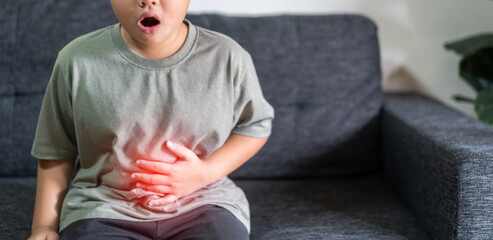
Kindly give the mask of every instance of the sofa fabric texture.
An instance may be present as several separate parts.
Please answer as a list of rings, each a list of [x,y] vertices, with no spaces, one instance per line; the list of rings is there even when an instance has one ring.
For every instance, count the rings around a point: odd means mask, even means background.
[[[234,39],[252,55],[265,97],[274,106],[276,113],[271,138],[261,151],[231,176],[245,192],[251,204],[251,239],[493,239],[493,159],[492,152],[493,128],[422,95],[410,93],[382,94],[381,83],[378,31],[373,21],[364,16],[346,14],[311,16],[290,15],[253,17],[242,17],[202,14],[186,16],[193,24],[224,33]],[[42,100],[58,51],[73,39],[85,33],[116,23],[109,1],[18,0],[4,5],[0,10],[0,147],[0,239],[25,239],[29,236],[34,204],[37,161],[30,154]]]
[[[383,172],[386,180],[394,190],[400,194],[408,205],[430,229],[435,239],[492,239],[493,214],[493,128],[444,106],[433,100],[412,94],[388,94],[381,116]]]

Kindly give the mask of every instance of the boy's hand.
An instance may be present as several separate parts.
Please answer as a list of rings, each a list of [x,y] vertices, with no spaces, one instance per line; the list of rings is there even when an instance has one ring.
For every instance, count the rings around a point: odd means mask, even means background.
[[[157,193],[166,194],[161,198],[150,200],[148,204],[152,206],[162,206],[173,202],[180,198],[190,194],[199,189],[211,183],[209,177],[209,167],[207,163],[199,158],[193,151],[183,146],[167,141],[165,146],[177,157],[177,161],[173,163],[167,163],[159,161],[138,160],[137,165],[142,169],[155,173],[134,173],[130,176],[137,182],[136,186],[143,189]]]
[[[37,227],[32,230],[32,233],[29,239],[27,240],[59,240],[59,235],[52,229],[48,227]]]

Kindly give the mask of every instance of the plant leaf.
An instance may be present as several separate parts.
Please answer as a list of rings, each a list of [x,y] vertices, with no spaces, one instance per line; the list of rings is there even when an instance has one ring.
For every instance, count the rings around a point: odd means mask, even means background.
[[[482,34],[470,36],[456,41],[447,43],[445,44],[445,48],[449,50],[454,51],[459,54],[462,55],[468,54],[476,51],[482,48],[489,47],[493,47],[493,34],[488,34],[484,33],[486,34]]]
[[[493,47],[481,49],[473,53],[465,55],[461,61],[459,66],[460,70],[460,74],[473,88],[479,92],[484,89],[493,89]]]
[[[475,110],[476,114],[480,120],[488,124],[493,125],[493,89],[486,89],[479,92],[475,103]]]

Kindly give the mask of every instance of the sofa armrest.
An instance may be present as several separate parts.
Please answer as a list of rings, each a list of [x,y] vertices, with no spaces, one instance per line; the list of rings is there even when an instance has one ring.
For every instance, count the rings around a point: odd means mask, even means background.
[[[385,95],[384,105],[381,112],[381,152],[383,163],[383,173],[386,181],[417,216],[421,220],[429,234],[435,239],[493,239],[493,128],[477,120],[456,111],[436,101],[421,95],[412,93],[394,93]]]

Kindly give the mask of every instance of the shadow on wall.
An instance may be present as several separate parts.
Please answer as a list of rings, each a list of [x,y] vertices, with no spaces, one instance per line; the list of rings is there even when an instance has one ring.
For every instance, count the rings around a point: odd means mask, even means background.
[[[377,4],[373,1],[360,1],[357,8],[362,10],[370,16],[377,24],[379,28],[379,36],[381,52],[382,70],[382,86],[385,92],[410,91],[414,91],[426,94],[429,94],[425,87],[420,82],[405,66],[413,48],[413,40],[415,29],[410,11],[410,7],[408,1],[404,0],[382,0],[381,4]]]
[[[400,66],[391,72],[388,77],[383,79],[383,87],[386,92],[391,92],[408,91],[406,90],[412,91],[416,91],[425,94],[429,94],[423,85],[418,81],[416,77],[403,66]]]

